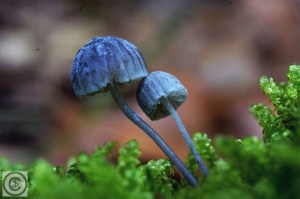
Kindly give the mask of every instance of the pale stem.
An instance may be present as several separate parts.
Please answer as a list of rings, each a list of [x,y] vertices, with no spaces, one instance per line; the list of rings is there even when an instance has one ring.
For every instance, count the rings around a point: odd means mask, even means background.
[[[161,100],[161,102],[172,116],[176,123],[178,127],[178,128],[187,144],[191,152],[200,168],[203,173],[204,176],[208,176],[208,171],[196,148],[193,142],[183,124],[179,116],[176,111],[172,105],[166,97],[162,97]]]

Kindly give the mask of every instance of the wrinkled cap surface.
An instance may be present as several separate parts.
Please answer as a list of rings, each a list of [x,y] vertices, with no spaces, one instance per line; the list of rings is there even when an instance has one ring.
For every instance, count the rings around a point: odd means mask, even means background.
[[[158,120],[169,115],[170,114],[164,106],[162,105],[161,100],[162,97],[166,97],[170,102],[173,106],[175,110],[186,100],[188,93],[186,89],[176,77],[168,73],[160,71],[156,71],[151,73],[141,81],[138,87],[137,94],[137,101],[141,108],[148,117],[152,120]]]
[[[71,71],[71,81],[75,95],[79,98],[88,95],[92,95],[101,92],[106,92],[107,83],[112,83],[115,81],[120,84],[131,83],[137,82],[148,75],[147,69],[141,54],[135,45],[123,39],[117,37],[109,36],[102,37],[102,36],[95,37],[81,48],[78,52],[74,60]]]

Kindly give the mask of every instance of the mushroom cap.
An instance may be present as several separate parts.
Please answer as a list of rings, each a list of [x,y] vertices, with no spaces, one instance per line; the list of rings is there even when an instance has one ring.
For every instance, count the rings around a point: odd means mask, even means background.
[[[166,108],[162,105],[161,100],[162,97],[166,97],[173,106],[175,110],[186,100],[188,93],[186,89],[176,77],[168,73],[160,71],[156,71],[151,73],[141,81],[138,87],[137,94],[136,93],[138,103],[141,108],[148,117],[152,120],[158,120],[169,115],[170,114]]]
[[[137,47],[131,43],[121,38],[110,36],[96,36],[81,48],[78,52],[74,60],[71,71],[71,81],[75,95],[80,98],[87,95],[93,95],[102,92],[107,92],[106,86],[110,83],[116,82],[119,84],[132,83],[137,82],[149,74],[148,72],[143,58]]]

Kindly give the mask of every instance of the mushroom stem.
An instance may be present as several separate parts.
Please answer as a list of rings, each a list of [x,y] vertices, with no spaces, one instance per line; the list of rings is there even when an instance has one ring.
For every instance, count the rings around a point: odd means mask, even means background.
[[[193,143],[193,142],[185,128],[179,116],[176,111],[172,105],[166,97],[162,97],[161,100],[161,102],[170,113],[175,121],[179,129],[189,148],[197,163],[202,171],[204,176],[208,176],[208,171],[195,146]]]
[[[170,148],[167,144],[150,126],[144,121],[128,106],[123,97],[120,93],[116,84],[110,83],[109,83],[107,87],[114,99],[117,103],[122,111],[126,116],[128,118],[135,124],[145,132],[159,147],[165,154],[169,159],[177,168],[179,171],[186,179],[191,185],[195,187],[198,186],[197,180],[195,178],[186,167],[183,163],[178,157]]]

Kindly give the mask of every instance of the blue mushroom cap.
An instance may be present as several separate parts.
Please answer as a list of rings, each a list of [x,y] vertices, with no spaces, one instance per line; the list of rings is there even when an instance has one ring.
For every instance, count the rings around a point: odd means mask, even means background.
[[[145,78],[141,81],[138,87],[137,94],[136,93],[138,103],[141,108],[148,117],[152,120],[158,120],[169,115],[170,114],[166,108],[162,105],[161,100],[162,97],[166,97],[173,106],[175,110],[186,100],[188,93],[186,89],[176,77],[168,73],[160,71],[156,71],[151,73]]]
[[[107,92],[106,86],[110,83],[116,82],[119,84],[132,83],[137,82],[149,74],[148,73],[143,57],[135,45],[121,38],[110,36],[97,36],[92,39],[79,50],[74,60],[71,71],[71,81],[75,95],[79,98],[88,95],[93,95],[100,92]]]

